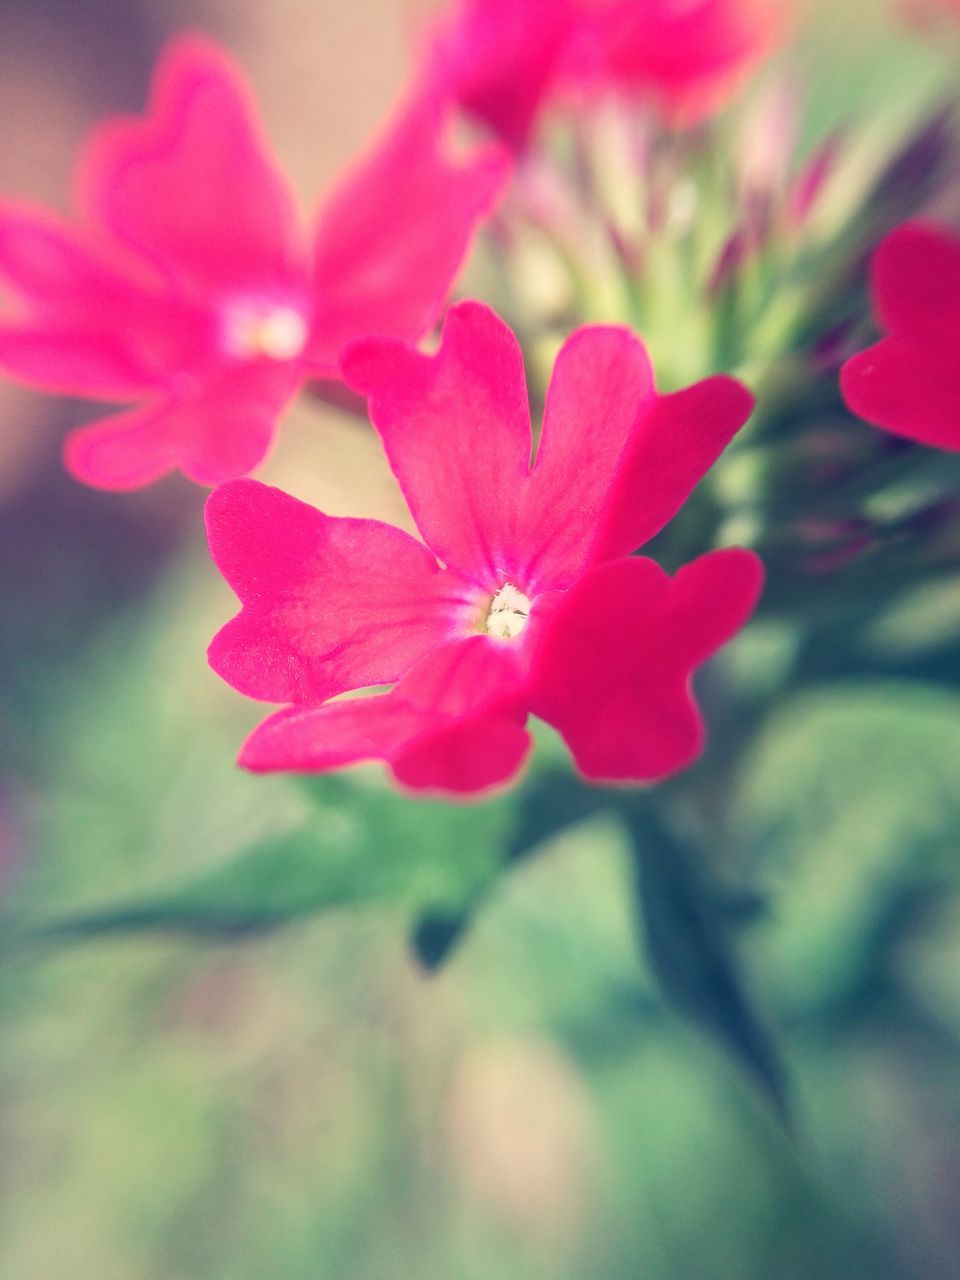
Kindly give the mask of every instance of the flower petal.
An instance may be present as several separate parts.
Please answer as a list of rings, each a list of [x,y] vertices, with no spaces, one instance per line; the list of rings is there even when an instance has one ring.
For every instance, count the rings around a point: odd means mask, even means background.
[[[393,772],[398,781],[410,789],[465,795],[475,795],[512,780],[532,749],[532,739],[522,724],[509,718],[489,716],[462,721],[440,731],[430,730],[406,745],[391,761]]]
[[[755,607],[762,582],[762,566],[754,554],[737,548],[710,553],[682,568],[673,579],[649,559],[629,558],[600,565],[574,586],[550,620],[534,671],[530,701],[532,711],[555,726],[565,738],[581,773],[596,781],[641,781],[664,777],[691,764],[703,748],[703,726],[689,686],[693,669],[742,628]]]
[[[526,646],[494,640],[484,635],[467,635],[443,645],[410,670],[393,691],[407,703],[443,716],[464,717],[512,708],[516,710],[523,702],[528,681],[529,652]]]
[[[38,389],[62,395],[92,396],[106,400],[130,400],[156,388],[156,378],[145,371],[141,363],[117,335],[85,329],[24,325],[0,325],[0,369],[8,375]]]
[[[434,96],[424,95],[407,105],[385,139],[356,170],[348,174],[321,214],[315,245],[315,321],[307,358],[320,375],[339,375],[340,355],[349,341],[373,335],[415,341],[435,324],[480,220],[490,212],[509,175],[509,159],[500,147],[479,148],[458,161],[449,156],[446,142],[451,110]]]
[[[0,363],[8,373],[51,392],[127,399],[156,386],[172,359],[171,339],[178,339],[186,351],[196,346],[196,333],[183,308],[161,293],[161,282],[118,254],[111,254],[93,235],[74,229],[42,210],[19,204],[0,203],[0,279],[15,298],[9,321],[0,331]]]
[[[754,400],[742,385],[727,377],[713,377],[675,394],[656,394],[649,361],[643,344],[626,329],[593,327],[578,330],[559,353],[548,393],[541,444],[518,524],[518,537],[528,554],[522,580],[535,590],[568,586],[592,564],[635,550],[656,534],[675,514],[751,412]]]
[[[896,334],[925,341],[932,345],[948,345],[955,353],[960,347],[960,237],[934,227],[914,223],[901,226],[885,238],[874,255],[871,265],[873,297],[882,326]]]
[[[178,447],[175,429],[172,424],[173,410],[165,403],[150,403],[103,419],[71,433],[64,443],[64,462],[69,472],[82,483],[107,490],[131,490],[149,485],[178,466]]]
[[[462,0],[450,20],[440,23],[432,34],[426,74],[434,84],[518,151],[526,146],[543,99],[549,94],[573,19],[573,6],[566,0]]]
[[[755,399],[743,384],[730,377],[718,374],[677,392],[658,396],[646,417],[639,424],[624,455],[615,490],[604,514],[603,528],[594,550],[594,562],[619,556],[643,546],[670,521],[752,413]]]
[[[354,344],[344,357],[343,372],[348,385],[369,397],[369,411],[423,538],[441,560],[486,587],[515,571],[516,515],[529,468],[530,422],[521,348],[513,334],[490,309],[476,302],[465,302],[448,311],[439,352],[430,358],[396,342],[373,340]]]
[[[134,297],[139,290],[155,287],[159,282],[147,274],[137,274],[137,265],[126,260],[121,268],[103,244],[98,243],[93,235],[75,229],[41,208],[2,200],[0,204],[0,277],[14,291],[37,308],[48,307],[60,316],[65,309],[80,314],[108,305],[115,307]]]
[[[242,746],[238,759],[241,766],[256,772],[284,771],[319,772],[367,760],[389,760],[431,723],[429,715],[387,694],[331,702],[289,707],[271,716],[257,727]]]
[[[400,530],[374,520],[332,518],[278,490],[254,481],[242,480],[222,486],[207,499],[206,520],[211,555],[245,606],[242,612],[222,629],[209,647],[212,668],[239,692],[269,701],[318,702],[345,691],[393,682],[452,633],[463,608],[457,585],[424,546]]]
[[[436,25],[427,59],[427,76],[467,110],[519,150],[526,146],[541,110],[558,99],[599,95],[614,88],[652,98],[669,120],[694,124],[724,103],[745,73],[777,44],[786,26],[782,6],[769,0],[576,0],[460,0],[450,19]]]
[[[108,123],[94,133],[78,167],[78,203],[96,223],[103,225],[119,240],[177,278],[204,290],[256,285],[282,288],[301,284],[306,274],[305,251],[291,190],[269,152],[250,93],[238,69],[216,45],[199,37],[186,37],[168,47],[156,73],[148,116]]]
[[[103,489],[130,489],[144,486],[177,467],[189,478],[202,485],[214,485],[246,474],[264,459],[274,436],[278,417],[298,385],[299,369],[285,364],[265,361],[240,365],[227,365],[211,372],[209,379],[182,399],[171,398],[91,424],[69,435],[65,445],[65,462],[71,473],[83,482]]]
[[[513,719],[481,717],[443,724],[426,711],[416,709],[389,694],[284,710],[264,721],[244,743],[238,763],[255,772],[286,771],[321,772],[351,764],[377,760],[390,764],[398,781],[412,789],[467,795],[481,792],[505,782],[516,773],[530,749],[532,741],[524,728]]]
[[[883,340],[847,361],[841,372],[841,387],[846,404],[853,413],[871,423],[908,439],[945,450],[960,451],[960,382],[957,377],[957,348],[952,356],[921,340],[893,336]]]
[[[524,492],[517,533],[525,554],[523,582],[535,590],[569,586],[591,562],[604,515],[616,497],[625,455],[641,421],[648,415],[656,397],[650,363],[644,345],[625,328],[597,327],[580,328],[565,344],[558,354],[548,390],[542,434],[533,471]]]
[[[745,74],[781,40],[787,25],[782,6],[771,0],[696,0],[680,4],[673,0],[610,0],[581,24],[580,39],[571,49],[564,70],[572,78],[590,83],[618,85],[629,92],[650,95],[670,121],[686,125],[697,123],[718,109],[732,94]]]
[[[366,760],[383,760],[391,765],[397,779],[410,788],[469,794],[503,783],[518,770],[532,743],[522,724],[526,715],[513,704],[517,668],[510,652],[480,636],[440,646],[423,660],[389,694],[343,700],[318,706],[292,708],[274,715],[256,729],[241,749],[240,764],[256,771],[291,770],[321,771]]]

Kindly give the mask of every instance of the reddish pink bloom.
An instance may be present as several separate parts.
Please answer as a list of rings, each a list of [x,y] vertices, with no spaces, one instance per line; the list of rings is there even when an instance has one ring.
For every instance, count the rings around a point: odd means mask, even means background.
[[[707,117],[727,102],[747,73],[770,52],[783,35],[787,5],[769,0],[598,0],[586,2],[595,10],[594,30],[586,33],[578,71],[630,93],[649,97],[668,121],[689,126]]]
[[[514,147],[524,147],[541,111],[558,100],[612,90],[652,100],[669,121],[686,124],[696,122],[724,104],[745,74],[775,45],[784,28],[783,7],[770,0],[462,0],[434,30],[429,57],[431,75],[444,91]]]
[[[0,369],[43,390],[135,405],[73,434],[67,445],[67,463],[78,479],[107,488],[136,488],[177,467],[199,483],[211,484],[249,472],[266,455],[279,415],[306,375],[338,377],[340,355],[347,342],[370,333],[415,340],[435,322],[479,219],[489,210],[507,176],[504,153],[491,147],[456,163],[445,152],[446,113],[436,96],[423,96],[408,106],[375,151],[333,192],[311,233],[300,223],[291,189],[267,149],[249,91],[227,56],[205,40],[187,37],[167,50],[156,74],[148,116],[110,122],[95,133],[80,160],[76,190],[77,220],[70,224],[34,207],[0,205],[0,282],[10,293],[14,311],[0,322]]]
[[[841,386],[846,403],[853,413],[900,436],[942,449],[960,451],[960,382],[956,373],[960,362],[960,237],[941,229],[909,223],[892,232],[881,244],[872,261],[872,294],[877,322],[886,335],[878,343],[850,359],[841,370]]]
[[[242,748],[240,762],[253,770],[325,770],[362,760],[383,759],[406,786],[469,793],[502,782],[516,772],[531,743],[524,724],[530,712],[557,726],[587,778],[610,781],[660,778],[689,764],[702,748],[703,730],[690,687],[692,671],[747,622],[757,599],[763,571],[753,553],[738,549],[710,553],[670,577],[650,560],[629,556],[670,519],[746,418],[753,400],[739,382],[717,376],[676,394],[658,395],[644,346],[624,328],[584,327],[571,337],[556,359],[535,466],[531,466],[531,426],[520,346],[501,320],[479,303],[465,303],[449,311],[438,355],[428,357],[396,341],[371,340],[353,345],[345,358],[346,381],[364,395],[424,542],[377,521],[333,518],[257,481],[236,481],[217,490],[207,502],[207,524],[212,556],[244,606],[211,643],[210,664],[232,686],[253,698],[294,704],[263,722]],[[330,701],[343,692],[396,682],[390,693]]]

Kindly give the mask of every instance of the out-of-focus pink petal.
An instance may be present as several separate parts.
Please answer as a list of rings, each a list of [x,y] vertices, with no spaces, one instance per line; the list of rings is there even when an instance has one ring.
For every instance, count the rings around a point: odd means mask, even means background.
[[[256,729],[241,749],[240,763],[256,771],[287,770],[321,771],[365,760],[381,760],[390,764],[399,781],[412,788],[467,794],[483,790],[507,780],[517,771],[531,744],[523,725],[525,716],[513,703],[517,665],[510,652],[482,637],[471,637],[439,648],[425,658],[388,694],[326,703],[318,707],[296,707],[273,716]]]
[[[290,188],[269,153],[248,87],[225,53],[206,40],[191,35],[170,45],[156,73],[148,116],[108,123],[95,133],[81,157],[77,178],[77,201],[91,219],[176,280],[201,290],[240,288],[247,284],[283,289],[304,281],[306,253]]]
[[[84,328],[68,329],[24,324],[20,325],[0,325],[0,371],[39,389],[63,395],[92,396],[106,400],[132,400],[155,388],[156,382],[118,336]]]
[[[689,686],[693,669],[739,630],[753,612],[762,584],[762,565],[752,552],[736,549],[713,552],[682,568],[673,580],[650,559],[628,558],[599,565],[576,584],[553,616],[537,657],[530,700],[531,710],[561,731],[582,774],[595,781],[642,781],[664,777],[692,763],[703,748],[703,727]]]
[[[217,634],[208,652],[212,668],[241,693],[269,701],[318,702],[344,691],[393,682],[433,648],[449,637],[462,617],[465,602],[452,575],[442,572],[431,552],[404,532],[373,520],[332,518],[274,488],[249,480],[239,480],[215,490],[206,504],[208,542],[214,561],[243,603],[243,611]]]
[[[146,486],[178,466],[178,442],[172,420],[172,411],[168,405],[152,403],[114,415],[72,432],[65,441],[64,460],[67,468],[75,478],[94,487],[111,490],[128,490]]]
[[[199,484],[212,486],[248,473],[264,458],[274,437],[277,419],[298,385],[299,370],[286,364],[264,361],[242,365],[224,365],[198,384],[184,386],[183,399],[174,398],[84,427],[70,435],[66,441],[65,458],[69,471],[85,483],[104,489],[134,489],[175,468]]]
[[[606,514],[621,484],[620,473],[639,422],[648,416],[656,397],[651,366],[643,344],[624,328],[591,327],[578,330],[558,353],[548,392],[541,440],[530,480],[525,489],[516,534],[525,556],[523,583],[535,590],[568,587],[591,562]],[[659,476],[644,477],[654,488]]]
[[[51,392],[127,399],[155,387],[180,353],[197,345],[196,320],[178,303],[162,294],[160,282],[135,262],[109,251],[94,235],[76,230],[42,210],[4,202],[0,206],[0,287],[11,294],[10,320],[0,338],[0,361],[7,372]]]
[[[948,349],[908,337],[891,336],[850,359],[841,370],[841,387],[845,401],[853,413],[869,422],[911,440],[945,450],[960,451],[960,381],[957,374],[960,346]]]
[[[449,19],[433,29],[426,74],[436,86],[518,151],[526,146],[544,98],[550,94],[574,19],[574,6],[566,0],[462,0]]]
[[[876,251],[871,264],[873,297],[881,325],[886,329],[934,345],[949,344],[955,353],[960,354],[960,237],[936,228],[919,224],[905,224],[888,235]]]
[[[724,105],[743,77],[784,37],[787,7],[772,0],[697,0],[679,5],[675,0],[602,0],[592,6],[578,28],[567,52],[564,68],[565,77],[597,88],[609,83],[653,99],[667,118],[681,124],[694,124]]]
[[[263,461],[275,437],[279,418],[300,385],[301,371],[296,365],[264,360],[240,364],[225,364],[198,389],[194,397],[179,406],[176,417],[183,457],[178,465],[187,477],[200,484],[213,486],[247,474]]]
[[[314,322],[306,359],[321,374],[338,374],[341,353],[349,341],[373,335],[415,341],[435,324],[480,220],[490,212],[509,175],[509,159],[500,147],[487,146],[456,160],[449,152],[450,108],[434,95],[423,95],[406,106],[386,138],[356,170],[348,175],[321,213],[315,245],[314,290]]]
[[[528,474],[531,444],[529,411],[521,350],[514,335],[488,307],[469,301],[448,311],[439,352],[430,358],[394,341],[358,342],[347,351],[342,369],[348,385],[369,397],[369,414],[381,435],[391,465],[425,541],[443,562],[483,585],[507,580],[516,570],[516,518],[522,490]]]
[[[76,230],[43,209],[23,204],[0,201],[0,280],[36,308],[49,308],[61,316],[64,308],[71,312],[82,312],[91,309],[129,305],[142,290],[157,286],[158,282],[142,271],[134,261],[125,260],[121,268],[104,245],[89,234]]]
[[[566,0],[461,0],[447,20],[436,25],[427,59],[427,78],[517,149],[525,148],[544,107],[563,98],[598,96],[614,89],[651,99],[669,121],[682,124],[696,123],[724,104],[744,77],[782,38],[789,23],[783,5],[771,0]]]

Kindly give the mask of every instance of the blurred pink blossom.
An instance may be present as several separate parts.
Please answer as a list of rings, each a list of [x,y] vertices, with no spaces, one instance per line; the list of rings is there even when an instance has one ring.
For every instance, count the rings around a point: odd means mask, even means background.
[[[871,265],[871,288],[876,318],[886,337],[846,362],[841,372],[841,385],[848,408],[860,417],[899,436],[942,449],[960,452],[960,382],[956,373],[960,362],[960,235],[931,225],[908,223],[894,230],[877,249]]]
[[[695,124],[724,105],[745,75],[774,47],[783,34],[787,7],[768,0],[458,0],[435,25],[428,43],[427,76],[516,149],[526,146],[543,111],[563,99],[593,97],[612,91],[652,102],[669,124]]]
[[[449,157],[444,147],[448,111],[435,95],[424,93],[406,105],[377,147],[333,190],[309,234],[299,218],[290,186],[267,148],[248,88],[227,55],[202,37],[185,37],[167,48],[156,73],[148,116],[108,122],[95,132],[79,160],[76,188],[77,219],[70,224],[39,208],[0,204],[0,283],[12,297],[13,311],[0,325],[0,367],[10,375],[47,391],[135,405],[73,433],[66,446],[67,465],[79,479],[104,488],[138,488],[177,467],[198,483],[211,484],[249,472],[262,460],[274,436],[278,417],[306,376],[338,377],[340,352],[350,340],[370,333],[415,340],[435,323],[480,219],[490,210],[507,176],[508,162],[499,147],[482,148],[460,162]]]

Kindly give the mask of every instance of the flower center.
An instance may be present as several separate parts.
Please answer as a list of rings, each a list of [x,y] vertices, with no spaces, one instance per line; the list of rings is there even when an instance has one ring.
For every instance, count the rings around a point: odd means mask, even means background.
[[[504,639],[513,639],[522,632],[528,620],[531,604],[530,599],[511,584],[507,583],[497,591],[491,600],[482,628],[487,634]]]
[[[308,326],[304,315],[292,306],[283,304],[267,305],[245,304],[232,309],[226,318],[225,341],[230,353],[241,358],[264,357],[278,361],[292,360],[301,355],[308,339]]]

